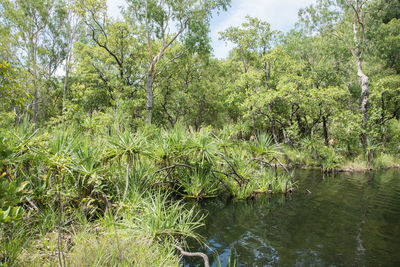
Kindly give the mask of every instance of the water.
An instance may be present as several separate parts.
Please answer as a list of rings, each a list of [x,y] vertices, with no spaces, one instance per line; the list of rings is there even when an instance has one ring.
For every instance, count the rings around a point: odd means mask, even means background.
[[[264,196],[252,201],[228,201],[214,200],[203,204],[201,208],[209,213],[205,226],[198,231],[206,238],[207,249],[192,244],[191,251],[200,251],[209,255],[211,266],[216,266],[215,255],[219,255],[221,266],[227,266],[231,255],[235,254],[239,266],[400,266],[400,170],[365,173],[341,173],[334,176],[324,176],[318,171],[308,171],[303,170],[295,172],[298,183],[298,189],[293,195],[287,198],[283,196]],[[192,258],[184,258],[184,266],[202,266],[202,261]],[[306,188],[313,193],[308,194]]]

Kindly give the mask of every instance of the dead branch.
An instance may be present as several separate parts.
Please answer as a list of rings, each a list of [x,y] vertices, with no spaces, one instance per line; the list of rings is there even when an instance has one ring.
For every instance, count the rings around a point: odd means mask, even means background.
[[[224,159],[231,168],[233,172],[233,174],[235,174],[241,181],[241,182],[245,183],[249,182],[239,174],[237,172],[233,165],[231,163],[226,156],[222,153],[218,154]]]
[[[204,261],[204,265],[205,267],[209,267],[209,260],[207,255],[203,253],[199,252],[197,252],[193,253],[184,251],[182,248],[176,245],[175,244],[175,248],[176,248],[180,251],[183,256],[194,257],[202,257]]]

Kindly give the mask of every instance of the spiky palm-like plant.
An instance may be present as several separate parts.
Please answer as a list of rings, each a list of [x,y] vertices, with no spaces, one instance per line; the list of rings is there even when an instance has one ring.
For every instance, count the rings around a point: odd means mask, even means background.
[[[132,165],[133,160],[138,156],[147,154],[146,140],[145,137],[137,133],[135,134],[126,130],[111,136],[107,139],[106,147],[107,146],[105,155],[107,159],[117,158],[118,160],[125,159],[128,164]]]
[[[195,206],[189,209],[180,201],[171,201],[169,194],[157,192],[150,194],[142,200],[139,207],[132,207],[131,212],[127,211],[121,224],[133,231],[138,231],[154,239],[163,240],[169,240],[178,244],[182,237],[190,237],[201,242],[201,237],[194,231],[199,227],[203,225],[204,216],[195,211]]]
[[[78,191],[78,197],[82,199],[92,195],[94,190],[99,192],[101,191],[100,187],[102,186],[103,175],[105,171],[105,166],[102,164],[101,159],[102,153],[103,153],[101,144],[96,146],[90,143],[87,140],[80,144],[76,151],[77,158],[74,162],[73,168],[76,173],[73,177],[73,187]]]
[[[197,163],[198,162],[202,164],[207,164],[211,166],[215,166],[216,164],[217,157],[220,152],[216,140],[212,137],[210,128],[202,128],[199,132],[191,131],[192,138],[188,142],[188,151],[191,156],[191,160]]]
[[[264,134],[259,134],[254,140],[250,141],[249,146],[250,150],[256,158],[257,157],[266,158],[275,157],[280,154],[277,146],[274,142],[271,136]]]
[[[188,138],[186,129],[182,125],[178,124],[171,130],[164,129],[154,141],[152,152],[155,159],[160,167],[165,167],[173,165],[175,163],[182,163],[187,161],[187,144]]]

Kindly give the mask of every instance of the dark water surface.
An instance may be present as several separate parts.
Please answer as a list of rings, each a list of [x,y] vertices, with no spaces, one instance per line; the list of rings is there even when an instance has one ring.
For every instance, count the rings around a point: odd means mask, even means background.
[[[205,226],[198,231],[206,238],[207,249],[192,244],[191,251],[201,251],[208,254],[213,267],[217,265],[214,255],[218,254],[221,266],[227,266],[230,255],[236,253],[239,266],[400,266],[400,170],[365,173],[341,173],[334,176],[324,176],[318,171],[297,170],[295,176],[298,183],[297,191],[285,200],[284,196],[263,196],[254,201],[234,201],[230,202],[215,200],[203,204],[201,208],[209,213]],[[183,266],[202,266],[202,261],[185,258]],[[312,194],[306,194],[306,189],[310,190]]]

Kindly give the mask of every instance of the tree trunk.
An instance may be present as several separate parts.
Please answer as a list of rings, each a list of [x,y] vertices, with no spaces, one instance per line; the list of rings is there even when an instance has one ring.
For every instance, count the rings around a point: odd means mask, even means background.
[[[151,124],[152,119],[152,115],[153,97],[153,92],[152,88],[154,79],[153,74],[154,73],[150,70],[147,74],[146,89],[146,107],[147,111],[146,122],[147,124]]]
[[[356,57],[357,61],[358,75],[360,79],[361,87],[362,90],[361,95],[361,112],[363,116],[362,125],[364,131],[361,136],[361,140],[362,144],[365,148],[368,142],[368,137],[366,132],[367,128],[368,117],[367,116],[368,109],[369,103],[368,105],[369,89],[369,80],[368,76],[365,75],[362,69],[362,63],[361,56]]]
[[[66,96],[68,88],[69,70],[70,55],[68,55],[66,59],[66,65],[65,76],[64,83],[63,94],[62,105],[62,109],[61,114],[64,115],[66,107],[65,108]]]
[[[36,55],[36,45],[37,41],[35,42],[32,35],[32,37],[30,50],[29,52],[31,53],[30,58],[31,62],[30,63],[31,74],[33,77],[32,81],[33,89],[33,120],[36,124],[38,123],[39,103],[39,90],[37,82],[37,76]]]
[[[328,135],[327,122],[327,118],[326,116],[322,116],[323,127],[323,131],[324,141],[325,146],[328,146]]]
[[[38,123],[38,119],[39,107],[38,108],[39,96],[38,89],[36,83],[35,81],[33,84],[34,88],[33,99],[33,120],[36,124]]]

